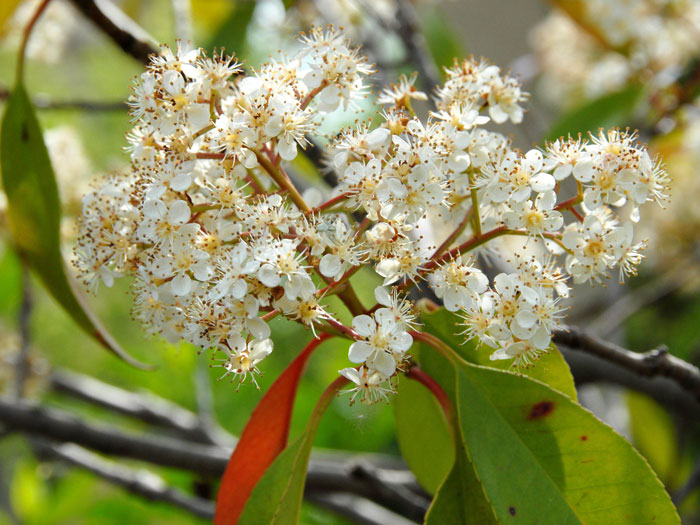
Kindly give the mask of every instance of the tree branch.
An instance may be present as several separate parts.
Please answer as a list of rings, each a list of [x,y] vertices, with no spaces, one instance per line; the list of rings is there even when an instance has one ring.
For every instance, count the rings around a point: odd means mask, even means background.
[[[18,320],[19,344],[17,359],[15,363],[15,371],[14,394],[16,399],[20,399],[24,396],[26,384],[31,374],[30,351],[30,323],[33,304],[30,275],[28,267],[22,266],[22,298],[19,311]]]
[[[232,451],[225,447],[201,444],[165,436],[135,435],[107,425],[89,424],[63,411],[29,404],[25,402],[16,403],[0,397],[0,422],[8,432],[21,432],[59,442],[70,442],[98,452],[143,461],[155,465],[186,470],[205,476],[220,476],[225,469]],[[327,456],[312,458],[309,467],[306,486],[306,493],[335,491],[359,495],[382,505],[402,507],[389,492],[377,494],[376,489],[364,480],[352,474],[357,459],[348,458],[332,459]],[[374,466],[376,474],[386,484],[395,486],[395,491],[407,490],[420,494],[420,490],[412,474],[406,471]]]
[[[214,516],[214,502],[189,495],[168,485],[161,477],[149,471],[132,469],[106,460],[82,447],[71,443],[57,444],[47,440],[35,439],[33,443],[39,453],[43,454],[89,471],[101,478],[132,493],[152,501],[158,501],[167,503],[183,509],[199,517],[210,519]]]
[[[148,63],[150,55],[158,53],[157,42],[143,29],[118,8],[115,4],[106,0],[71,0],[72,4],[87,18],[109,37],[127,54],[144,63]]]
[[[196,414],[172,402],[149,393],[137,394],[100,381],[92,377],[64,370],[57,370],[50,376],[50,385],[53,390],[144,422],[152,425],[176,431],[180,436],[202,443],[231,447],[235,445],[235,438],[217,426],[207,427]]]
[[[388,510],[365,498],[345,493],[339,493],[319,491],[308,495],[307,499],[311,502],[328,509],[338,514],[348,518],[361,525],[412,525],[417,522],[406,519]]]
[[[700,402],[700,369],[689,363],[670,354],[665,346],[654,349],[644,353],[635,353],[613,343],[608,342],[589,334],[578,328],[570,326],[564,329],[553,332],[553,341],[557,344],[565,345],[572,349],[586,352],[600,357],[609,362],[614,363],[638,375],[649,378],[658,377],[665,377],[670,379]]]
[[[396,10],[397,34],[401,39],[411,60],[415,65],[419,72],[423,86],[426,91],[431,92],[441,83],[440,74],[427,48],[425,38],[420,29],[418,17],[414,7],[408,0],[396,0]]]

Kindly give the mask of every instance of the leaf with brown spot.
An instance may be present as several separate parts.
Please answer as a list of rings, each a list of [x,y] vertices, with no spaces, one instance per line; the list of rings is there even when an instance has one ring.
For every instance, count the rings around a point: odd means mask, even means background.
[[[551,401],[541,401],[534,404],[531,408],[528,417],[529,420],[534,420],[543,418],[549,416],[554,410],[555,404]]]
[[[544,515],[548,522],[562,525],[626,523],[642,524],[663,516],[662,523],[679,523],[678,515],[666,491],[646,462],[628,442],[568,397],[535,380],[511,373],[460,362],[456,365],[455,399],[463,442],[469,459],[499,522],[539,523]],[[579,438],[584,434],[597,444],[594,448]]]

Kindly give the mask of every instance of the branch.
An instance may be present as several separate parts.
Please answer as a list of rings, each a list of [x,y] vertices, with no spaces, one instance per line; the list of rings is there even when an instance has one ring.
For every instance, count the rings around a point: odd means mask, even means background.
[[[324,158],[324,149],[322,145],[317,142],[312,136],[305,136],[308,143],[305,149],[302,150],[302,154],[313,163],[324,181],[329,187],[334,188],[336,187],[339,181],[337,174],[333,170],[326,162]]]
[[[652,398],[669,411],[677,414],[685,420],[696,420],[700,418],[700,405],[695,398],[673,381],[664,377],[647,378],[639,375],[623,367],[605,360],[594,355],[560,346],[560,350],[570,367],[575,383],[579,387],[587,383],[608,384],[630,389],[644,394]]]
[[[152,501],[158,501],[167,503],[183,509],[197,516],[209,519],[213,518],[214,512],[214,503],[208,500],[192,496],[170,486],[159,476],[149,471],[132,469],[106,460],[82,447],[69,443],[60,445],[43,439],[32,441],[39,452],[87,470],[101,478],[130,492]]]
[[[148,63],[150,55],[158,53],[157,42],[143,29],[123,12],[114,4],[106,0],[71,0],[72,4],[87,18],[109,37],[127,54],[144,63]]]
[[[149,393],[145,394],[137,394],[100,381],[89,376],[63,370],[57,370],[50,376],[50,383],[53,390],[102,407],[117,413],[125,415],[152,425],[176,431],[179,435],[201,443],[232,447],[235,443],[235,438],[217,426],[208,428],[196,414],[172,402]]]
[[[418,17],[414,7],[409,0],[396,0],[396,18],[397,28],[396,32],[403,42],[408,54],[418,70],[421,78],[424,89],[431,92],[437,86],[441,84],[440,74],[428,50],[424,36],[420,30]]]
[[[414,521],[408,520],[388,510],[365,498],[345,493],[337,493],[320,491],[309,495],[307,499],[311,502],[326,508],[355,522],[364,525],[414,525]]]
[[[200,444],[164,436],[136,435],[124,432],[114,427],[88,424],[66,412],[42,407],[24,402],[16,403],[0,398],[0,422],[6,426],[8,431],[20,431],[62,442],[72,442],[103,453],[149,462],[153,464],[187,470],[205,475],[221,475],[229,458],[229,450],[222,447]]]
[[[395,19],[389,19],[383,16],[372,6],[371,2],[364,0],[360,0],[361,7],[385,29],[394,33],[401,39],[408,58],[418,70],[420,79],[423,87],[426,91],[431,91],[441,83],[439,72],[429,53],[424,37],[420,29],[418,17],[413,5],[408,0],[395,0]]]
[[[572,349],[586,352],[595,355],[646,378],[663,377],[669,378],[694,397],[696,401],[700,402],[700,369],[689,363],[670,354],[665,346],[654,349],[644,353],[636,353],[587,333],[576,327],[570,327],[553,332],[553,341],[558,344],[565,345]]]
[[[231,454],[231,448],[201,444],[165,436],[135,435],[107,425],[89,424],[63,411],[29,404],[25,402],[15,403],[5,398],[0,398],[0,422],[8,432],[21,432],[61,442],[71,442],[98,452],[143,461],[159,466],[182,469],[205,476],[222,476]],[[375,488],[351,473],[358,461],[351,458],[332,459],[315,457],[311,459],[307,476],[306,493],[336,491],[359,495],[382,505],[401,507],[390,493],[377,494]],[[396,490],[408,490],[421,494],[413,475],[409,471],[374,466],[377,476],[387,484],[396,486]]]
[[[18,315],[19,349],[15,366],[15,375],[14,394],[16,399],[21,399],[24,395],[26,383],[31,374],[30,351],[30,323],[33,304],[30,275],[28,267],[22,266],[22,298]]]
[[[387,507],[393,510],[400,511],[406,516],[418,522],[422,522],[431,500],[430,496],[426,494],[423,495],[417,494],[401,484],[393,483],[388,483],[390,481],[382,471],[366,461],[362,461],[357,463],[352,469],[352,476],[359,480],[364,482],[372,489],[376,492],[377,496],[381,495],[382,499]]]

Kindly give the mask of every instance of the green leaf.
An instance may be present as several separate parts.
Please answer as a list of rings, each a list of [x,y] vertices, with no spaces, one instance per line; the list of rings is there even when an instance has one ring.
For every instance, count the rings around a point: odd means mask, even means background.
[[[462,358],[471,363],[497,369],[506,370],[510,368],[512,361],[508,360],[490,361],[490,355],[492,351],[487,347],[477,348],[473,342],[464,344],[464,337],[457,334],[463,330],[459,325],[460,319],[456,314],[440,309],[435,312],[423,315],[422,320],[425,326],[425,331],[439,338],[457,351]],[[522,374],[545,383],[573,399],[578,400],[573,378],[567,363],[554,344],[552,345],[548,354],[543,355],[533,366],[521,370]],[[435,353],[431,348],[426,351]]]
[[[229,13],[228,17],[219,27],[216,33],[207,47],[211,49],[215,47],[221,48],[225,48],[230,55],[234,53],[239,57],[244,57],[247,55],[246,48],[246,38],[247,28],[252,19],[255,9],[256,3],[253,1],[238,1],[234,6]]]
[[[497,524],[492,508],[483,491],[481,484],[477,478],[473,466],[469,460],[460,438],[460,443],[456,448],[456,459],[449,474],[438,490],[428,511],[425,521],[426,525],[442,525],[447,523],[457,525],[486,525]]]
[[[393,398],[394,418],[397,439],[402,456],[423,487],[431,494],[435,493],[455,462],[455,449],[449,426],[443,410],[431,392],[422,384],[402,376],[399,381],[396,394]]]
[[[304,431],[279,454],[256,485],[249,497],[237,523],[241,525],[277,524],[282,525],[298,523],[300,514],[308,463],[314,439],[323,414],[338,391],[347,381],[342,375],[327,388],[316,405]]]
[[[66,272],[60,248],[60,202],[54,174],[38,121],[28,96],[23,86],[18,83],[9,98],[2,123],[2,141],[0,145],[0,164],[2,171],[2,181],[8,201],[7,213],[10,230],[16,249],[35,271],[47,289],[57,301],[71,316],[75,322],[113,353],[131,364],[142,368],[147,367],[128,355],[101,325],[77,294]]]
[[[585,134],[589,132],[596,134],[599,128],[624,127],[632,125],[632,117],[644,94],[644,88],[638,84],[633,84],[619,91],[608,94],[579,106],[562,116],[551,128],[545,139],[549,141],[554,140],[560,137],[575,136],[579,133]]]
[[[630,417],[630,423],[632,439],[636,447],[649,462],[652,467],[666,485],[673,485],[674,477],[678,474],[679,454],[678,441],[674,424],[670,415],[651,398],[643,394],[629,391],[627,395],[627,405]]]
[[[568,397],[537,381],[507,372],[478,366],[462,361],[456,367],[456,403],[460,427],[466,451],[497,518],[500,522],[541,523],[544,515],[549,523],[565,524],[656,523],[680,523],[677,513],[662,485],[646,462],[629,443]]]
[[[459,58],[466,55],[464,47],[460,39],[459,33],[455,31],[449,20],[437,9],[431,7],[422,10],[420,18],[422,31],[426,39],[429,51],[443,78],[444,74],[443,68],[452,66],[455,58]]]

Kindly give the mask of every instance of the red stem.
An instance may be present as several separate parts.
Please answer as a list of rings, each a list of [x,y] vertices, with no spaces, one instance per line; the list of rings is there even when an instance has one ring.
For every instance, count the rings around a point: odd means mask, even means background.
[[[307,214],[311,214],[319,212],[332,206],[346,199],[350,193],[344,192],[332,198],[321,204],[315,208],[311,209]]]
[[[225,154],[223,153],[198,152],[196,154],[196,158],[201,159],[217,159],[221,160],[225,158]]]

